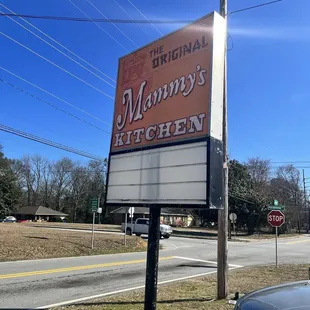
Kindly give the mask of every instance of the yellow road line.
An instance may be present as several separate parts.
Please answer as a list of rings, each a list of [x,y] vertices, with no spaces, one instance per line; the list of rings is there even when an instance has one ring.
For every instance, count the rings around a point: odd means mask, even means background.
[[[310,242],[310,238],[306,240],[302,240],[296,241],[288,242],[285,244],[295,244],[307,242]]]
[[[117,262],[98,264],[71,267],[46,270],[40,270],[27,272],[11,274],[0,274],[0,279],[6,279],[23,277],[39,275],[43,275],[57,273],[73,271],[85,270],[98,268],[111,267],[126,265],[137,264],[146,262],[145,258],[139,260],[125,261],[121,262]],[[174,256],[168,256],[170,257],[164,257],[158,259],[162,261],[174,259]]]

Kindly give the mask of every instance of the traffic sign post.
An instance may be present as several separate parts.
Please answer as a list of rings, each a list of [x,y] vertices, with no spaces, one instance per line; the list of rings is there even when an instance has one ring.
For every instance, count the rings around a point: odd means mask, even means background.
[[[91,209],[93,214],[92,225],[92,230],[91,245],[91,249],[95,248],[94,247],[94,229],[95,219],[95,215],[99,208],[100,200],[100,198],[96,198],[91,200]]]
[[[267,218],[268,223],[273,227],[275,227],[275,242],[276,260],[276,266],[278,266],[278,241],[277,243],[278,235],[278,227],[281,227],[285,222],[285,216],[281,211],[277,210],[272,210],[272,211],[268,213]]]
[[[237,219],[237,215],[235,213],[231,213],[229,216],[230,221],[233,223],[234,237],[236,237],[236,235],[235,224]]]

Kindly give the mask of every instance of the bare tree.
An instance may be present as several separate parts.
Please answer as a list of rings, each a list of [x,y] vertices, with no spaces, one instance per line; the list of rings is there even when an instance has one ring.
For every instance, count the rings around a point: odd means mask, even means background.
[[[87,196],[89,185],[90,178],[89,177],[89,173],[87,169],[87,168],[79,166],[73,168],[73,170],[71,176],[71,189],[70,194],[72,202],[71,211],[72,222],[76,222],[77,218],[77,213],[80,212],[83,208],[83,206],[87,205]],[[80,218],[82,215],[80,214]]]
[[[302,204],[302,200],[303,194],[301,190],[301,180],[300,171],[292,165],[284,165],[277,168],[276,175],[277,176],[276,181],[271,182],[277,186],[273,186],[273,189],[278,191],[278,196],[281,200],[282,203],[286,205],[286,211],[287,221],[291,222],[292,225],[296,225],[300,234],[302,223],[301,218],[306,218],[303,213],[301,208]]]
[[[64,203],[65,196],[69,189],[71,182],[71,173],[72,175],[74,165],[71,159],[67,158],[62,158],[62,159],[58,161],[53,165],[52,170],[52,174],[51,181],[54,194],[54,206],[57,211],[63,211],[64,207]]]

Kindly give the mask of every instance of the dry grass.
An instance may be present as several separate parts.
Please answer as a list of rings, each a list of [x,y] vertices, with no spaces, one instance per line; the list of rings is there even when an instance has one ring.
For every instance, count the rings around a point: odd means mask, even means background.
[[[32,226],[39,227],[55,227],[64,228],[83,229],[92,229],[92,224],[76,223],[70,223],[50,222],[24,222],[26,223],[22,223],[22,225]],[[122,226],[118,225],[100,224],[95,224],[95,230],[111,230],[120,231]]]
[[[255,240],[264,239],[273,239],[275,238],[275,234],[271,233],[270,234],[264,233],[260,234],[256,234],[248,236],[249,235],[242,236],[243,239]],[[289,234],[281,234],[277,237],[280,238],[290,238],[301,237],[304,235],[295,233],[291,233]],[[237,237],[238,239],[238,236]]]
[[[36,259],[60,257],[80,256],[102,254],[109,254],[140,251],[146,250],[146,243],[140,238],[127,236],[127,248],[123,244],[123,235],[101,234],[95,234],[94,250],[91,250],[91,233],[78,232],[55,230],[43,228],[38,228],[20,224],[12,223],[0,223],[0,261],[8,261],[30,259]]]
[[[182,310],[193,309],[200,310],[204,309],[213,310],[232,310],[233,306],[229,305],[227,301],[212,301],[216,295],[216,276],[211,276],[192,280],[185,281],[171,285],[160,286],[158,297],[158,310]],[[276,268],[273,266],[267,266],[239,269],[230,272],[229,281],[229,286],[232,293],[238,292],[245,293],[271,285],[276,285],[281,283],[307,279],[308,273],[308,266],[304,265],[283,265]],[[143,292],[139,291],[92,301],[74,306],[64,307],[58,309],[77,310],[97,310],[101,309],[110,310],[136,310],[143,309]]]

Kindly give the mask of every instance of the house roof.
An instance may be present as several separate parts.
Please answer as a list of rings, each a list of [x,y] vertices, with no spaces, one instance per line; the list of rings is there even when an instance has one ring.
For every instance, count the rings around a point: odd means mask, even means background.
[[[179,208],[162,208],[161,211],[161,215],[175,215],[182,216],[189,215],[189,214],[186,210]],[[149,208],[145,207],[134,207],[134,213],[137,214],[141,214],[148,215],[149,213]],[[110,213],[115,214],[125,214],[129,207],[121,207],[117,209],[110,212]]]
[[[27,215],[46,216],[59,216],[59,217],[63,216],[67,216],[69,214],[62,213],[52,209],[41,206],[26,206],[24,207],[23,207],[16,212],[16,214],[23,215]]]

